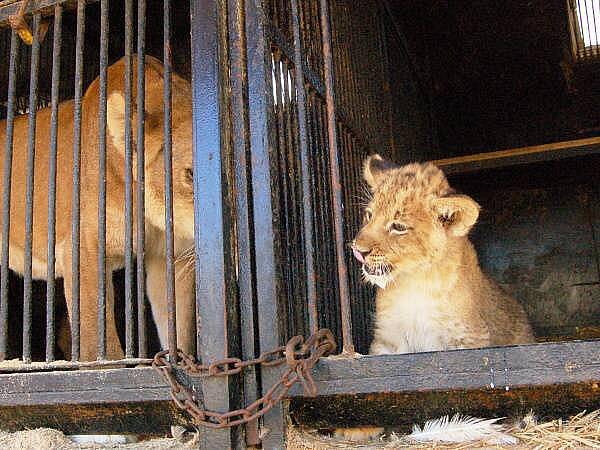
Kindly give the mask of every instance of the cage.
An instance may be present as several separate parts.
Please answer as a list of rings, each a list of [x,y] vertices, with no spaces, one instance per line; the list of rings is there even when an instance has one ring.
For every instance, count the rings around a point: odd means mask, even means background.
[[[3,187],[3,225],[0,357],[2,414],[9,426],[47,424],[59,407],[61,428],[155,433],[185,419],[170,399],[212,430],[202,436],[207,449],[261,444],[266,448],[282,448],[288,411],[297,422],[322,428],[380,422],[390,426],[437,411],[504,411],[532,406],[596,405],[600,362],[600,251],[598,247],[599,91],[596,26],[600,8],[596,1],[479,2],[476,7],[444,1],[238,0],[57,2],[53,0],[0,1],[0,104]],[[355,357],[367,353],[373,332],[374,290],[363,282],[347,244],[360,228],[363,160],[374,152],[398,162],[433,161],[448,174],[451,184],[481,202],[483,214],[472,235],[482,266],[524,305],[540,344],[417,354]],[[300,358],[315,363],[313,348],[293,336],[307,336],[330,329],[341,354],[319,360],[311,377],[299,363],[283,359],[300,347]],[[178,194],[182,124],[187,121],[193,164],[181,172],[193,176],[194,211],[182,216]],[[122,64],[123,155],[114,154],[110,77],[113,64]],[[147,197],[154,171],[145,169],[153,142],[140,138],[154,122],[160,129],[162,201]],[[16,216],[10,208],[23,208],[23,279],[11,271]],[[98,241],[93,259],[81,255],[83,225],[89,218]],[[149,92],[144,68],[157,57],[163,80],[161,88]],[[98,76],[97,119],[85,119],[86,94]],[[98,292],[87,293],[81,280],[97,269],[97,279],[109,279],[113,268],[114,304],[109,283],[96,283]],[[92,173],[85,166],[90,122],[98,143]],[[65,285],[55,279],[65,252],[72,255],[72,275]],[[178,115],[183,87],[190,85],[190,116]],[[35,209],[45,210],[42,238],[33,238]],[[72,100],[73,121],[61,125],[59,104]],[[182,250],[180,223],[193,217],[193,232]],[[118,162],[124,168],[117,195],[111,170]],[[181,261],[195,275],[185,286],[178,275]],[[72,155],[71,169],[60,172],[61,152]],[[47,139],[32,139],[43,120],[49,130]],[[178,298],[192,301],[191,314],[182,314]],[[83,297],[93,297],[96,306],[83,312]],[[164,225],[148,222],[155,206]],[[165,379],[148,367],[155,357]],[[47,173],[38,171],[38,158],[47,158]],[[72,137],[65,145],[60,135],[72,126]],[[176,352],[184,340],[191,357]],[[67,229],[69,238],[60,243],[60,227]],[[47,267],[44,276],[36,275],[36,264]],[[72,203],[60,203],[66,188]],[[123,354],[111,353],[110,346],[122,347]],[[79,197],[92,184],[91,197]],[[184,319],[192,334],[180,331]],[[151,258],[160,247],[160,264]]]

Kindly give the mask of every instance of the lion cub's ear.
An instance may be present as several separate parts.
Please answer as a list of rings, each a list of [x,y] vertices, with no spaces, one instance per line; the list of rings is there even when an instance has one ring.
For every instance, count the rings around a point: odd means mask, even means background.
[[[371,189],[374,190],[386,176],[387,172],[398,167],[393,163],[384,159],[379,154],[375,154],[368,157],[365,161],[363,167],[363,177]]]
[[[434,204],[435,209],[442,224],[453,236],[466,236],[477,220],[479,215],[480,206],[471,198],[465,195],[449,195],[435,199]]]

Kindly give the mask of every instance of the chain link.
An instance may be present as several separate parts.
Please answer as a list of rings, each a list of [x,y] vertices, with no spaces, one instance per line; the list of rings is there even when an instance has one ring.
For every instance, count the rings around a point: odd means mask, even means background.
[[[155,355],[152,365],[162,376],[170,386],[172,399],[179,408],[187,412],[196,424],[212,428],[225,428],[243,424],[257,419],[276,405],[287,393],[294,384],[298,382],[302,384],[306,395],[313,396],[318,392],[311,371],[320,358],[335,352],[336,345],[332,332],[326,329],[321,329],[306,340],[301,336],[292,337],[286,345],[261,354],[258,358],[245,361],[238,358],[227,358],[208,364],[197,363],[195,358],[178,349],[176,362],[169,361],[168,351],[161,351]],[[179,382],[175,375],[175,369],[180,369],[191,377],[226,376],[239,374],[246,368],[252,366],[262,366],[269,367],[287,364],[287,368],[281,377],[263,396],[244,408],[222,413],[206,410],[201,407],[193,391]]]

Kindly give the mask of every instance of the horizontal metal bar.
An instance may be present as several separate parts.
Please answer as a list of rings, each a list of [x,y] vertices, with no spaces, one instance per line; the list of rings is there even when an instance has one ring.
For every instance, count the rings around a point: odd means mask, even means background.
[[[74,6],[74,2],[67,0],[31,0],[25,11],[26,15],[35,12],[41,13],[42,17],[46,16],[53,15],[55,5],[63,5],[67,9],[72,6]],[[9,17],[17,13],[21,5],[22,1],[16,0],[8,0],[6,1],[0,1],[0,29],[9,26]],[[87,0],[87,3],[93,3],[99,0]]]
[[[518,346],[395,355],[373,356],[363,356],[356,358],[331,357],[323,359],[316,365],[313,373],[319,396],[349,394],[364,394],[390,392],[405,392],[460,389],[504,389],[521,386],[539,386],[563,383],[574,383],[600,380],[600,341],[579,341],[575,342],[545,343]],[[301,386],[294,386],[288,395],[293,397],[304,395]]]
[[[33,362],[24,364],[21,360],[7,360],[0,363],[0,374],[4,373],[19,372],[58,370],[104,368],[108,368],[126,365],[148,365],[152,363],[152,359],[146,358],[126,358],[118,360],[103,360],[79,362],[60,360],[49,362]]]

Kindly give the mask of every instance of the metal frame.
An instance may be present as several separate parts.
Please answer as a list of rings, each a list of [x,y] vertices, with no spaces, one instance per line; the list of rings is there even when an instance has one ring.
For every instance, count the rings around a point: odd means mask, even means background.
[[[357,68],[335,63],[332,40],[336,30],[330,19],[331,2],[290,0],[288,11],[284,7],[272,21],[265,0],[192,0],[191,6],[195,219],[197,358],[208,363],[234,355],[248,360],[285,342],[288,333],[307,326],[312,333],[325,323],[339,329],[345,358],[325,358],[314,369],[319,395],[345,395],[449,389],[509,389],[513,387],[598,381],[600,377],[600,341],[571,342],[405,355],[355,357],[352,324],[368,313],[364,303],[351,307],[349,299],[361,289],[348,273],[344,238],[357,224],[345,209],[356,186],[361,158],[374,143],[360,136],[356,112],[349,110],[343,99],[356,101],[360,83],[350,75]],[[145,113],[140,113],[136,124],[131,121],[133,38],[131,34],[132,0],[126,0],[126,182],[126,307],[126,360],[79,363],[79,215],[73,221],[74,279],[73,362],[54,362],[53,321],[49,320],[46,362],[29,364],[0,375],[0,407],[70,404],[107,404],[168,401],[171,387],[150,368],[135,368],[61,372],[56,369],[96,367],[108,364],[148,363],[144,322],[144,252],[137,252],[138,357],[134,359],[133,304],[133,188],[133,126],[142,137]],[[281,378],[281,368],[265,367],[233,377],[211,377],[187,381],[205,408],[224,412],[253,402]],[[202,444],[207,448],[239,448],[261,442],[264,448],[284,448],[287,406],[280,405],[246,427],[202,432]],[[172,186],[171,153],[171,0],[164,0],[164,135],[165,186]],[[108,0],[101,0],[101,20],[100,171],[104,174],[106,162],[106,73],[108,62]],[[77,1],[77,12],[74,161],[79,161],[81,138],[81,110],[85,0]],[[169,353],[173,360],[176,356],[175,286],[173,260],[172,200],[167,188],[167,295],[169,307]],[[40,13],[54,9],[58,25],[63,7],[54,0],[36,1],[31,79],[38,80]],[[99,282],[98,349],[101,359],[106,351],[106,291],[104,282]],[[7,129],[13,127],[16,56],[19,44],[13,31],[11,47]],[[144,34],[140,33],[137,42],[137,106],[144,111]],[[144,140],[137,141],[138,220],[143,220]],[[36,82],[32,82],[30,100],[29,167],[33,170],[36,92]],[[317,259],[328,256],[331,303],[325,304]],[[278,173],[280,151],[298,158],[285,168],[298,169],[296,178]],[[31,246],[29,242],[25,322],[31,324]],[[7,325],[7,276],[2,279],[0,318],[3,330]],[[55,213],[55,172],[51,170],[48,204],[52,226]],[[60,32],[54,35],[53,88],[60,76],[58,69]],[[330,196],[332,208],[319,208],[313,195],[315,188]],[[295,280],[290,292],[300,293],[299,298],[281,298],[287,281],[296,276],[306,276]],[[145,0],[138,0],[138,29],[145,29]],[[80,172],[73,171],[74,202],[79,205]],[[102,281],[106,261],[105,248],[101,240],[98,261]],[[54,284],[50,281],[47,299],[49,319],[54,306]],[[29,330],[24,331],[23,360],[30,361]],[[291,269],[290,250],[282,247],[293,242],[300,256]],[[139,226],[135,238],[137,248],[144,249],[144,228]],[[8,268],[8,242],[3,239],[2,271]],[[107,218],[100,207],[99,234],[105,236]],[[106,202],[105,182],[100,176],[99,204]],[[52,111],[55,118],[59,92],[52,90]],[[28,185],[28,206],[32,208],[33,174]],[[54,119],[51,154],[56,154],[56,123]],[[0,15],[17,11],[15,3],[0,9]],[[49,227],[49,254],[54,250],[53,228]],[[303,392],[295,386],[288,398],[302,398]],[[8,235],[9,217],[4,213],[3,237]],[[342,186],[342,176],[354,179],[354,186]],[[11,164],[5,164],[4,180],[10,180]],[[13,141],[7,140],[6,159],[10,158]],[[6,356],[6,342],[0,340],[0,356]],[[306,59],[309,42],[319,45]],[[3,195],[4,212],[11,196]],[[326,235],[332,242],[320,242],[318,237]],[[385,45],[380,43],[381,56],[386,54]],[[48,261],[50,274],[55,260]],[[359,340],[368,338],[362,329]],[[385,2],[376,4],[385,12]],[[389,103],[384,110],[392,114]]]

